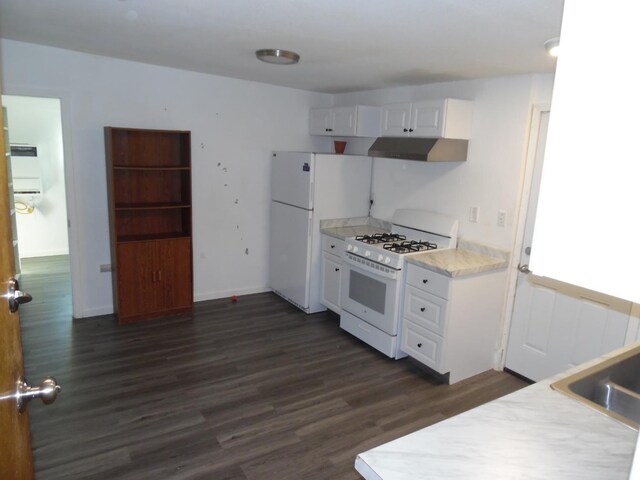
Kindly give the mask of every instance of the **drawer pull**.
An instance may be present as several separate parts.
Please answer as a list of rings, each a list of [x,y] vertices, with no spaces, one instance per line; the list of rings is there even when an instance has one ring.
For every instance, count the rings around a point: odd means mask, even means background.
[[[425,307],[421,307],[420,310],[421,312],[425,312],[426,308]]]
[[[329,247],[333,249],[334,247],[335,249],[335,244],[334,246],[333,244]]]
[[[335,271],[338,272],[340,271],[340,268],[335,268]]]
[[[423,347],[422,346],[422,343],[418,343],[417,346],[419,348]]]
[[[428,279],[424,279],[422,280],[423,284],[427,284],[428,283]]]

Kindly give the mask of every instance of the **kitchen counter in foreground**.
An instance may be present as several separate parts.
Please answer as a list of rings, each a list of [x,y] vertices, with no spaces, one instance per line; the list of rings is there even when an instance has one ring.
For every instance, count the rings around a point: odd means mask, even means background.
[[[543,381],[444,421],[358,455],[355,465],[358,472],[367,480],[470,479],[547,479],[606,480],[628,479],[638,433],[625,425],[597,412],[550,388],[553,381],[626,350],[628,346],[548,380]]]

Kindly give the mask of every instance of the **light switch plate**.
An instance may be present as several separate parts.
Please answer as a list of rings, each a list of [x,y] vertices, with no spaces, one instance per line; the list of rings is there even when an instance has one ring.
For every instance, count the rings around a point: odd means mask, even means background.
[[[478,223],[479,217],[479,208],[478,206],[474,206],[469,208],[469,222],[474,223]]]
[[[498,212],[497,219],[497,226],[500,227],[505,227],[506,225],[507,212],[503,210],[499,210]]]

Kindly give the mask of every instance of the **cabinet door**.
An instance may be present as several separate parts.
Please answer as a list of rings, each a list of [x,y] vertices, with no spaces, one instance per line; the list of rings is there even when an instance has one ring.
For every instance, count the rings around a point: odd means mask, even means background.
[[[403,103],[401,104],[392,104],[383,106],[382,119],[382,136],[401,137],[410,135],[408,131],[410,123],[411,103]]]
[[[332,115],[333,135],[338,136],[355,136],[357,132],[357,106],[352,106],[350,107],[338,107],[332,109]]]
[[[323,254],[322,259],[322,283],[321,302],[331,310],[339,314],[341,310],[340,303],[341,282],[342,274],[342,265],[340,258],[333,255]]]
[[[192,265],[191,242],[189,238],[157,241],[157,267],[158,293],[158,310],[170,310],[190,307],[193,301],[192,284]]]
[[[156,254],[155,242],[134,242],[117,244],[117,279],[118,313],[120,321],[126,321],[127,317],[141,316],[156,311],[156,276],[155,272]]]
[[[437,137],[442,136],[443,131],[444,109],[444,101],[425,101],[423,102],[417,102],[412,104],[411,117],[411,135],[415,137]]]
[[[332,108],[310,108],[309,125],[309,131],[311,135],[321,135],[328,136],[332,135]]]

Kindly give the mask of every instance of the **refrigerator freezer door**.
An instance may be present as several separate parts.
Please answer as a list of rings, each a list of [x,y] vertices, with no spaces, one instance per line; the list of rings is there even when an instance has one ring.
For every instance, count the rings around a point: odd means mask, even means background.
[[[313,182],[315,170],[314,165],[314,154],[301,152],[276,152],[272,158],[271,185],[271,196],[272,200],[306,209],[313,209]]]
[[[272,201],[271,206],[270,261],[270,287],[277,293],[306,311],[309,306],[309,280],[311,261],[311,240],[310,231],[313,212],[278,202]]]

